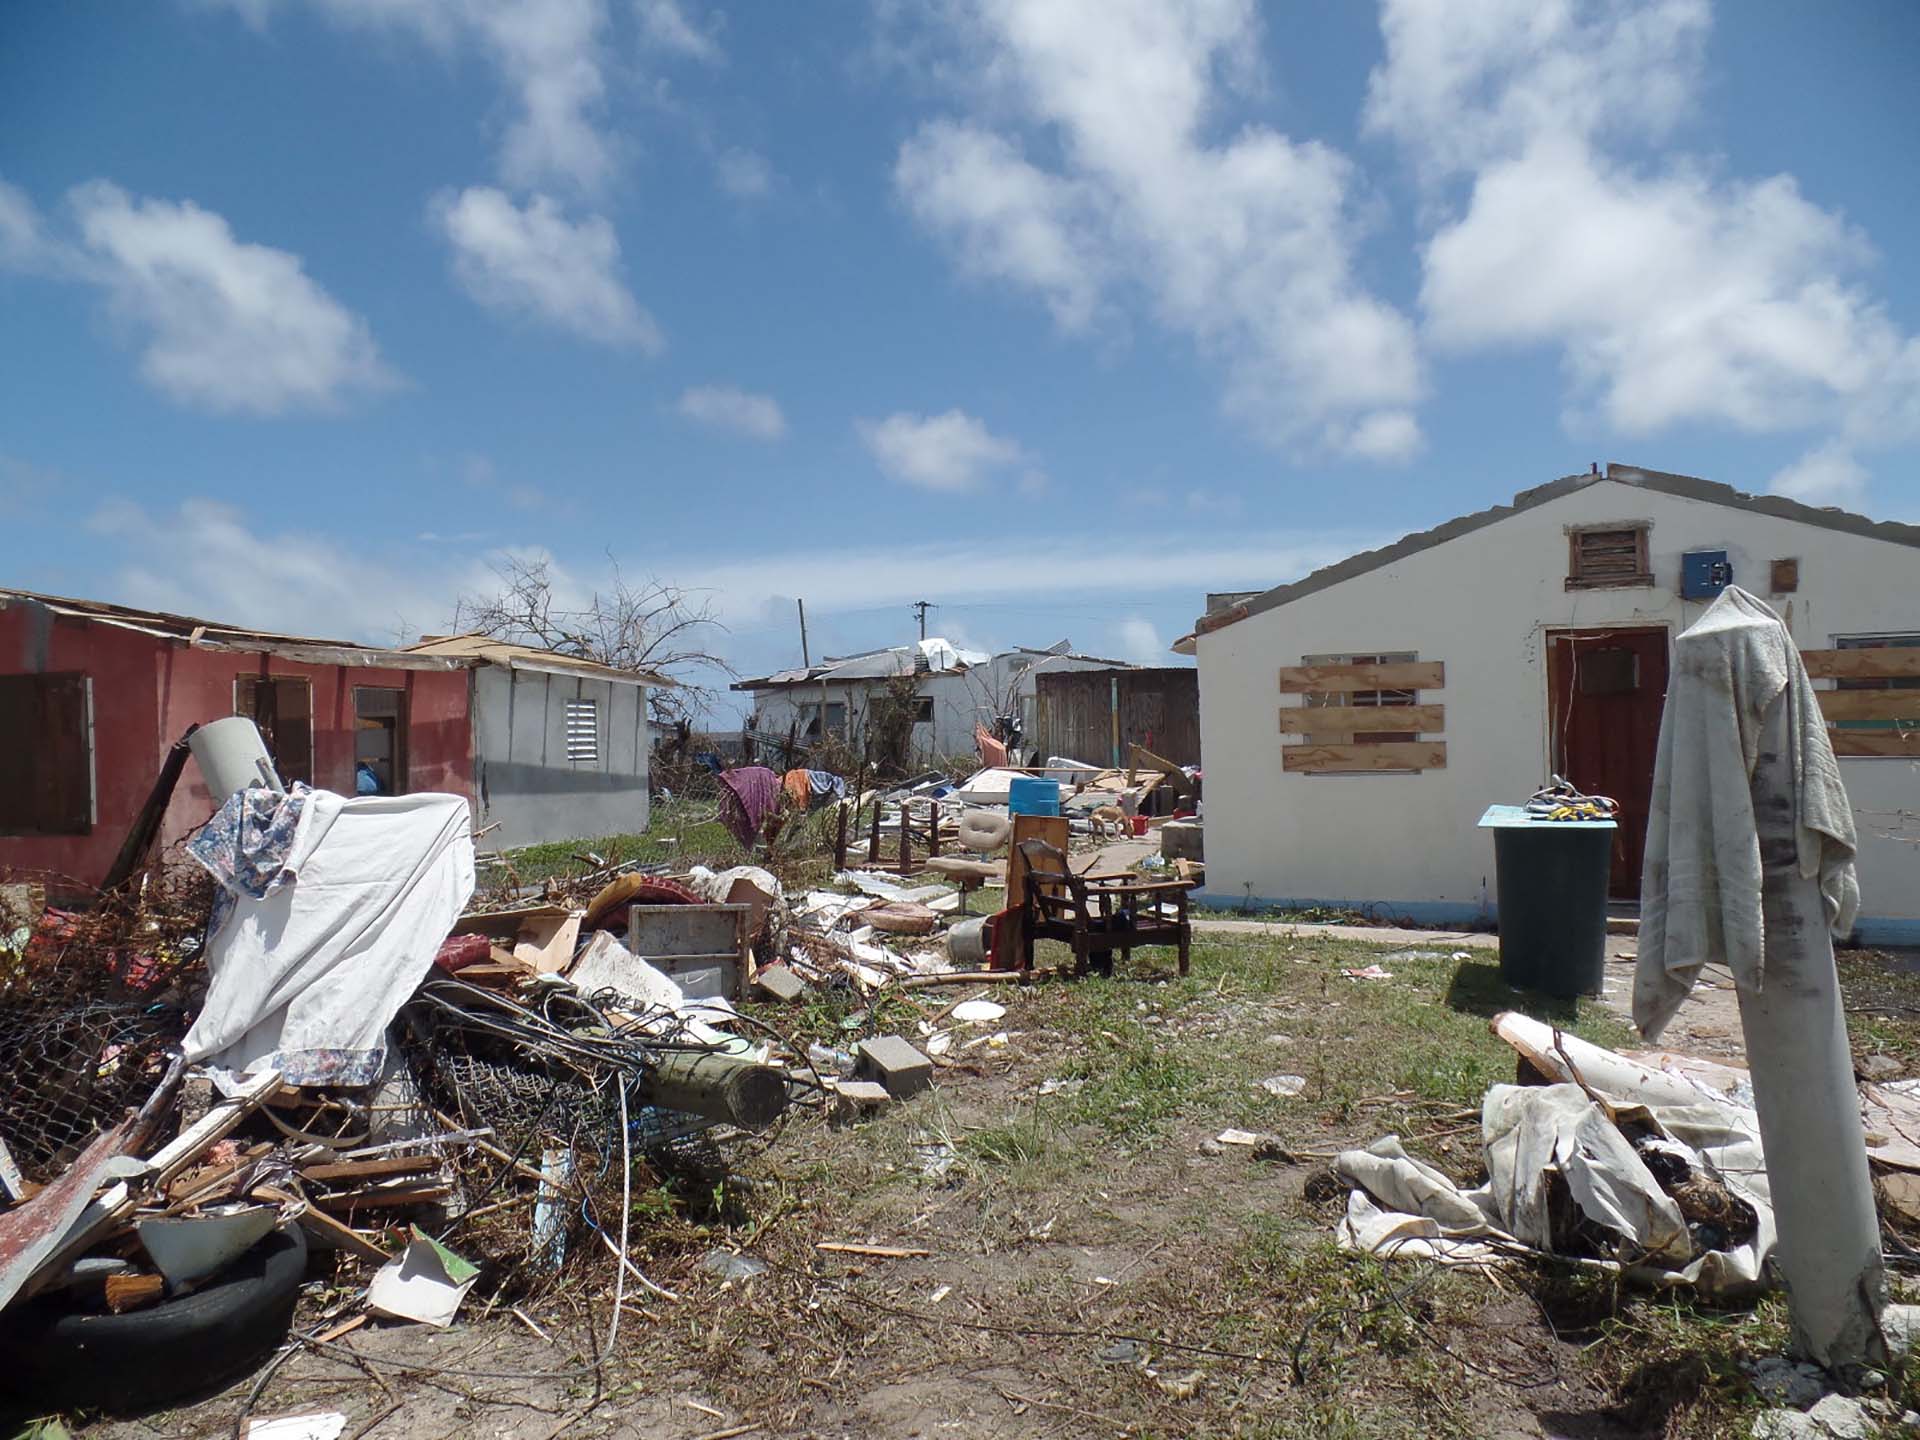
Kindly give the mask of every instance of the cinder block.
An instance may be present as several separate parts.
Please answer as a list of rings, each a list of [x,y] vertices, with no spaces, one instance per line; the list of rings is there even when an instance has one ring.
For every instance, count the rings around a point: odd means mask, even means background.
[[[878,1080],[893,1098],[902,1099],[932,1086],[932,1061],[899,1036],[882,1036],[862,1041],[857,1049],[856,1075]]]
[[[799,1000],[807,989],[807,984],[796,972],[784,965],[772,965],[759,969],[755,977],[754,984],[757,989],[772,998],[785,1002],[793,1002]]]
[[[1166,821],[1159,829],[1162,856],[1170,860],[1183,858],[1194,861],[1204,861],[1203,826],[1199,820]]]

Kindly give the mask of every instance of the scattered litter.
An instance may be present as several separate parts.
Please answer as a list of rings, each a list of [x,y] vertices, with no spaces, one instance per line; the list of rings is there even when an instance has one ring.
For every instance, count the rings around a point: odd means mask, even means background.
[[[1078,1092],[1086,1083],[1085,1079],[1076,1077],[1072,1078],[1051,1077],[1041,1082],[1035,1093],[1042,1097],[1058,1094],[1072,1094]]]
[[[1360,968],[1343,968],[1340,973],[1346,978],[1354,980],[1387,980],[1392,978],[1392,974],[1377,964],[1371,964]]]
[[[1300,1095],[1306,1087],[1306,1078],[1298,1075],[1281,1074],[1267,1077],[1259,1082],[1259,1086],[1271,1095],[1281,1098]]]
[[[888,1246],[875,1244],[844,1242],[817,1242],[815,1248],[823,1252],[853,1255],[872,1258],[904,1259],[929,1257],[934,1253],[926,1248]]]
[[[1105,1363],[1121,1365],[1133,1365],[1142,1363],[1145,1357],[1144,1352],[1137,1342],[1130,1339],[1121,1339],[1102,1351],[1099,1358]]]
[[[1211,1138],[1203,1138],[1197,1146],[1199,1153],[1210,1156],[1219,1156],[1225,1152],[1225,1146],[1218,1140]]]
[[[250,1420],[244,1434],[248,1440],[336,1440],[345,1430],[347,1418],[343,1412],[316,1412],[302,1415]]]
[[[950,1018],[963,1023],[990,1023],[1001,1019],[1006,1013],[1006,1007],[990,1000],[980,999],[971,999],[959,1003],[950,1010]]]
[[[1237,1129],[1228,1129],[1221,1132],[1215,1139],[1221,1145],[1250,1147],[1258,1144],[1263,1137],[1258,1133]]]
[[[946,1176],[957,1160],[957,1148],[947,1141],[916,1143],[914,1151],[919,1172],[926,1179],[940,1179]]]
[[[408,1247],[379,1271],[368,1286],[367,1297],[370,1308],[383,1315],[444,1328],[450,1324],[466,1294],[480,1275],[479,1268],[413,1226]]]
[[[708,1252],[699,1263],[700,1269],[725,1281],[743,1281],[764,1274],[769,1266],[762,1260],[723,1249],[717,1248]]]
[[[946,1298],[952,1291],[952,1285],[942,1285],[928,1296],[926,1303],[930,1305],[937,1304]]]
[[[1173,1398],[1183,1400],[1192,1398],[1204,1380],[1204,1372],[1196,1369],[1183,1375],[1175,1376],[1153,1374],[1154,1383],[1163,1391]]]

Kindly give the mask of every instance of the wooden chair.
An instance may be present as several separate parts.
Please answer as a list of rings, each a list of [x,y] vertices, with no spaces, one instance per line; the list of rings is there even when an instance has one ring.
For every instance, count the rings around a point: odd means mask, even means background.
[[[1134,947],[1154,945],[1177,946],[1179,975],[1189,974],[1190,952],[1188,893],[1195,882],[1184,880],[1146,881],[1131,873],[1080,875],[1073,872],[1063,851],[1045,841],[1030,839],[1019,842],[1017,862],[1025,866],[1023,969],[1032,969],[1036,939],[1062,940],[1073,948],[1075,976],[1085,975],[1091,965],[1110,975],[1115,950],[1128,960]]]

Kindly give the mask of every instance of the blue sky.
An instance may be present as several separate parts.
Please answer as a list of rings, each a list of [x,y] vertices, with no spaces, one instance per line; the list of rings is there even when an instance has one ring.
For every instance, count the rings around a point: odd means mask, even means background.
[[[1620,460],[1920,521],[1920,261],[1903,241],[1920,221],[1918,7],[1882,0],[1841,7],[1669,0],[1251,4],[1251,0],[876,0],[753,6],[658,0],[166,0],[135,6],[15,0],[0,19],[0,576],[6,583],[372,641],[441,628],[505,555],[548,558],[568,593],[648,575],[708,592],[730,628],[720,645],[747,674],[798,660],[792,598],[806,598],[816,654],[910,639],[912,599],[937,601],[930,629],[980,648],[1072,638],[1083,650],[1155,660],[1199,611],[1205,590],[1257,587],[1599,461]]]

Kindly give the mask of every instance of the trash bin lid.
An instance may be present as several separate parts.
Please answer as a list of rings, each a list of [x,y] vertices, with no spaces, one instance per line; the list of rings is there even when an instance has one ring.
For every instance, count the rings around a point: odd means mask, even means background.
[[[1539,828],[1555,831],[1584,829],[1617,829],[1617,823],[1614,819],[1596,820],[1573,820],[1555,821],[1532,815],[1524,806],[1495,804],[1488,807],[1478,822],[1478,828]]]

